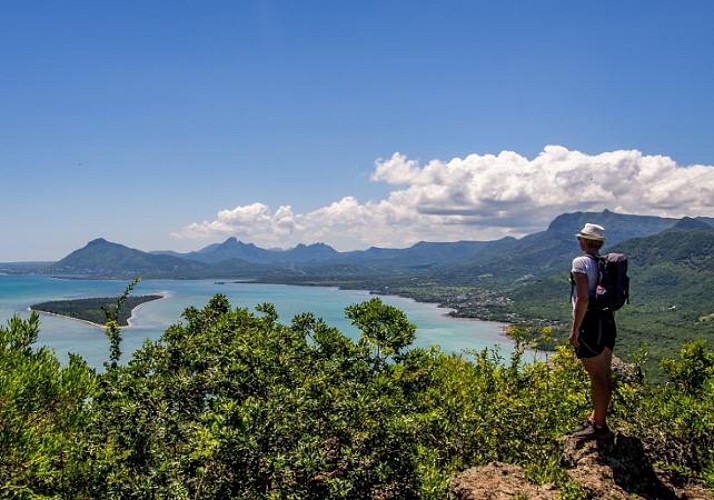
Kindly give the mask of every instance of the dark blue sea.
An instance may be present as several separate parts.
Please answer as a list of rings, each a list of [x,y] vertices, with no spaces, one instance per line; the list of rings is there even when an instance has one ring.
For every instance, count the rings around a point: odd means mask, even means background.
[[[345,317],[344,309],[349,305],[368,300],[371,296],[367,291],[348,291],[325,287],[308,287],[209,280],[144,280],[133,290],[132,295],[165,294],[167,298],[146,303],[137,308],[131,326],[123,329],[123,349],[125,361],[147,339],[157,339],[167,327],[180,321],[182,310],[191,305],[201,308],[216,293],[226,294],[233,307],[253,308],[257,305],[266,302],[275,304],[282,322],[288,325],[295,314],[309,311],[353,338],[357,338],[358,332]],[[480,349],[499,345],[504,356],[510,353],[513,344],[502,334],[503,324],[467,319],[457,319],[447,316],[448,311],[433,304],[418,303],[410,299],[383,295],[382,300],[403,310],[411,321],[417,325],[417,337],[415,345],[425,347],[438,344],[446,352],[460,352],[466,349]],[[30,305],[48,300],[120,296],[129,282],[109,280],[77,280],[30,276],[0,275],[0,324],[4,325],[14,315],[28,318]],[[37,344],[51,347],[63,361],[69,352],[80,354],[93,366],[100,368],[108,356],[108,344],[102,328],[80,321],[41,313],[41,332]]]

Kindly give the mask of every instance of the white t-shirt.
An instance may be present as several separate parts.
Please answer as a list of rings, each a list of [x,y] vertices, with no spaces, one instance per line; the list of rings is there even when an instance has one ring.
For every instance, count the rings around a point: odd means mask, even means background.
[[[586,255],[582,255],[573,259],[571,272],[576,273],[583,273],[587,275],[588,279],[588,285],[590,296],[594,296],[597,285],[598,277],[598,261]],[[573,287],[573,301],[577,296],[577,287]]]

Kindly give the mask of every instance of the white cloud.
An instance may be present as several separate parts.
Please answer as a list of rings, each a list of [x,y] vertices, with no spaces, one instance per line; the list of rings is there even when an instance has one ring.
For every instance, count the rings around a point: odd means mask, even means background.
[[[472,155],[447,161],[433,160],[423,166],[397,152],[389,159],[377,161],[371,179],[394,187],[385,199],[361,203],[353,197],[347,197],[307,213],[295,214],[289,206],[281,206],[275,211],[260,202],[220,211],[215,220],[190,224],[173,235],[179,238],[194,238],[208,241],[231,236],[263,246],[289,247],[299,243],[326,242],[341,250],[364,248],[369,246],[406,247],[418,241],[486,240],[509,235],[518,236],[542,229],[558,214],[580,210],[597,211],[607,208],[616,212],[673,217],[694,216],[714,216],[714,166],[698,165],[682,167],[666,156],[645,156],[638,151],[615,151],[591,155],[557,146],[548,146],[535,158],[530,160],[514,152],[504,151],[497,155]]]

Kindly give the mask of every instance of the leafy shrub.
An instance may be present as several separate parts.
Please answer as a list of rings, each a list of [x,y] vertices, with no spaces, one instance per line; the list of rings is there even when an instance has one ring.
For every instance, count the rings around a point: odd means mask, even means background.
[[[50,496],[69,488],[75,465],[74,454],[88,416],[85,403],[93,394],[96,377],[80,357],[71,354],[67,366],[63,367],[50,350],[44,347],[34,350],[32,346],[36,341],[39,331],[39,316],[33,312],[26,321],[14,316],[5,327],[0,326],[0,495],[4,498],[26,498]]]
[[[676,358],[663,359],[662,364],[668,379],[665,384],[632,386],[620,391],[623,408],[620,426],[625,430],[641,438],[649,454],[663,468],[677,475],[688,477],[702,477],[714,488],[714,353],[701,341],[695,341],[684,345]]]

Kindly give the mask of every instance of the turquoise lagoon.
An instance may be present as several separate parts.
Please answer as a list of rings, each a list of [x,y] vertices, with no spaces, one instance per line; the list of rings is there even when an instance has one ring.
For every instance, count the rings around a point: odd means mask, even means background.
[[[282,323],[289,324],[295,314],[309,311],[355,339],[359,334],[344,316],[344,307],[370,299],[370,292],[321,287],[311,287],[208,280],[144,280],[138,284],[133,293],[137,295],[160,293],[168,298],[143,304],[136,309],[132,326],[123,329],[123,344],[124,360],[141,345],[145,339],[157,339],[168,326],[181,321],[181,313],[188,306],[202,307],[216,292],[226,295],[233,307],[243,307],[253,310],[256,305],[267,302],[275,305]],[[502,333],[503,324],[467,319],[458,319],[447,316],[447,310],[401,297],[382,296],[383,301],[404,311],[417,328],[416,346],[425,347],[438,344],[446,352],[461,352],[467,349],[481,349],[498,345],[505,356],[511,352],[512,344]],[[114,280],[75,280],[33,276],[0,275],[0,324],[4,325],[14,314],[24,318],[29,316],[29,305],[43,301],[78,298],[120,296],[128,283]],[[37,344],[51,347],[63,361],[69,352],[80,354],[93,366],[100,368],[108,356],[108,342],[101,328],[79,321],[41,313],[41,331]]]

